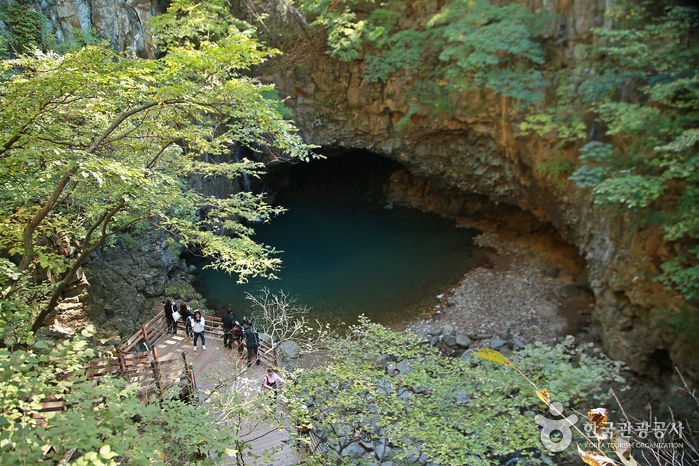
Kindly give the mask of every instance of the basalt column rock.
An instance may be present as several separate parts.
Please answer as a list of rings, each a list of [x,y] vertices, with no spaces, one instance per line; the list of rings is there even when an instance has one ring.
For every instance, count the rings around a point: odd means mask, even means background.
[[[179,258],[180,248],[158,235],[140,237],[134,241],[118,240],[116,245],[100,248],[88,261],[85,267],[85,272],[90,285],[86,307],[93,321],[98,327],[106,325],[124,337],[130,335],[139,324],[148,321],[160,307],[161,303],[166,296],[179,300],[190,301],[200,298],[193,288],[184,261]]]
[[[127,1],[109,0],[59,0],[52,2],[45,0],[40,3],[41,10],[50,21],[59,42],[65,42],[74,40],[78,31],[89,32],[92,28],[102,37],[106,38],[120,50],[129,52],[135,56],[153,58],[157,52],[146,28],[146,24],[150,17],[163,13],[166,9],[169,2],[156,0],[131,0]]]

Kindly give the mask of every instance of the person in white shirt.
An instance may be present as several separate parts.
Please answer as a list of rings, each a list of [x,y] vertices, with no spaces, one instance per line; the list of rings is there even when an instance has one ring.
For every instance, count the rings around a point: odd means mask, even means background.
[[[205,342],[205,337],[204,333],[205,329],[205,320],[200,311],[196,310],[192,319],[192,329],[194,333],[193,342],[194,347],[194,351],[197,351],[197,341],[201,336],[202,348],[205,352],[206,349]]]
[[[273,390],[276,398],[277,391],[281,386],[285,382],[278,374],[274,372],[272,368],[268,368],[267,373],[262,380],[262,386],[266,391]]]

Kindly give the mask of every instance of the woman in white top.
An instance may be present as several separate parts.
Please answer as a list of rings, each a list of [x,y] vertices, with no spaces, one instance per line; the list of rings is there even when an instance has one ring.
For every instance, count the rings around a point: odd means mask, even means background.
[[[263,377],[262,382],[263,387],[266,391],[273,390],[276,398],[277,391],[281,386],[284,382],[282,378],[270,368],[267,369],[267,374]]]
[[[199,310],[196,310],[192,319],[192,329],[194,333],[193,342],[194,347],[194,351],[197,351],[197,342],[199,337],[201,337],[202,345],[202,349],[206,351],[205,341],[205,337],[204,333],[205,329],[205,319],[201,314]]]

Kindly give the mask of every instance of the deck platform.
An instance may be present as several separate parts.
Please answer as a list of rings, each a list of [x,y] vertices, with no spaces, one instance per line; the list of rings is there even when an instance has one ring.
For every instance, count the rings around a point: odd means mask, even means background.
[[[241,357],[236,349],[228,349],[224,347],[222,339],[216,335],[206,335],[206,351],[199,342],[197,351],[193,351],[193,341],[180,329],[177,334],[163,335],[154,345],[161,361],[182,357],[182,352],[186,352],[187,361],[192,365],[198,388],[200,401],[206,398],[206,393],[232,377],[243,379],[242,383],[255,384],[259,387],[267,369],[262,361],[259,366],[253,363],[252,368],[246,370],[245,351]],[[289,434],[285,426],[265,424],[252,426],[239,426],[242,439],[249,443],[255,456],[262,456],[263,452],[275,451],[268,458],[255,460],[246,457],[245,464],[261,466],[286,466],[300,464],[300,460],[296,452],[289,444]],[[231,458],[227,465],[236,465],[235,459]],[[261,391],[256,391],[249,396],[260,396]]]

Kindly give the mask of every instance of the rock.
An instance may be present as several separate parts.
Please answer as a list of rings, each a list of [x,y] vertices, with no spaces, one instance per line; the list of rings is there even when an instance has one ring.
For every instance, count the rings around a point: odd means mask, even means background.
[[[283,361],[286,363],[297,360],[300,355],[301,349],[297,343],[293,341],[284,341],[277,345],[277,351],[281,356]]]
[[[493,338],[493,337],[492,333],[468,333],[466,334],[470,339],[475,340],[485,340]]]
[[[512,341],[511,346],[512,349],[516,351],[522,350],[525,348],[525,344],[519,339],[515,337]]]
[[[445,334],[447,335],[443,335],[441,340],[443,344],[450,347],[455,345],[456,343],[456,338],[455,336],[450,334]]]
[[[461,390],[455,394],[455,402],[460,405],[466,404],[467,403],[471,401],[470,397],[469,397],[467,392],[465,390]]]
[[[507,342],[504,340],[497,338],[490,340],[490,348],[491,348],[495,350],[500,350],[505,346]]]
[[[455,334],[455,330],[453,326],[452,325],[447,323],[448,324],[444,324],[442,328],[442,334],[445,335],[449,335],[453,336]]]
[[[407,361],[402,361],[396,365],[395,369],[399,371],[399,374],[406,375],[411,374],[413,371],[411,364]]]
[[[376,386],[377,391],[382,394],[389,394],[395,392],[394,386],[392,380],[382,379]]]
[[[381,440],[376,441],[374,450],[376,457],[380,460],[389,459],[391,454],[392,449],[388,446],[388,442],[384,439],[379,439]]]
[[[458,333],[455,338],[455,344],[460,347],[463,348],[467,348],[471,345],[472,341],[464,334]]]
[[[364,456],[365,451],[362,447],[358,442],[353,442],[343,449],[342,456],[348,457],[354,459],[358,459]]]

